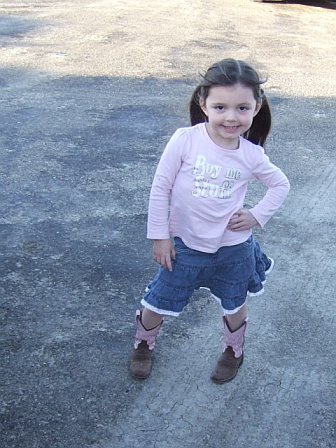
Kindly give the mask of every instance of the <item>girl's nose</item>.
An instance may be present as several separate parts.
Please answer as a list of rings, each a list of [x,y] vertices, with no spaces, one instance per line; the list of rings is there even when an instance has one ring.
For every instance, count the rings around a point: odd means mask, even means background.
[[[226,113],[225,118],[228,121],[236,121],[236,114],[234,110],[232,110],[228,109]]]

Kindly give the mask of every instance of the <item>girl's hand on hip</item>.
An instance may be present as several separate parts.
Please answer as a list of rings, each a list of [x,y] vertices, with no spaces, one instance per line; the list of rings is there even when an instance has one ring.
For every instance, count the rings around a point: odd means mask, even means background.
[[[255,226],[258,225],[258,222],[252,214],[248,209],[243,208],[243,209],[238,210],[231,218],[228,224],[227,228],[232,231],[244,231],[249,230]]]
[[[158,263],[164,268],[172,272],[172,259],[175,259],[176,253],[174,246],[169,238],[164,240],[153,240],[153,259]]]

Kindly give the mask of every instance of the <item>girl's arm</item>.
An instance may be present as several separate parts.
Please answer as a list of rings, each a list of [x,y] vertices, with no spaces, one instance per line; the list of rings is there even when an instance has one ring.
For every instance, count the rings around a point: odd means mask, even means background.
[[[256,165],[254,172],[254,177],[268,187],[267,193],[258,204],[249,210],[262,228],[280,207],[288,194],[290,187],[289,181],[285,174],[278,167],[271,163],[268,157],[262,152],[262,156]]]
[[[149,203],[147,229],[147,237],[153,240],[153,259],[163,267],[171,271],[172,269],[172,261],[175,257],[175,249],[170,239],[169,226],[169,209],[170,197],[174,182],[182,164],[183,156],[183,151],[185,148],[185,138],[182,130],[177,130],[168,143],[160,159],[154,178],[151,189]]]
[[[156,170],[150,193],[148,213],[147,232],[147,238],[155,240],[170,238],[169,229],[169,205],[171,192],[174,184],[175,179],[180,169],[183,158],[183,153],[185,146],[185,134],[182,129],[177,130],[168,143],[162,155]]]

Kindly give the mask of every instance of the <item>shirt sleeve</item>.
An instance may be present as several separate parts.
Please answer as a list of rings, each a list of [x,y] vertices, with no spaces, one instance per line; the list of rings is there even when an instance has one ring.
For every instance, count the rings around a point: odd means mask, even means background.
[[[147,230],[147,239],[170,239],[169,228],[169,206],[171,193],[176,176],[180,169],[183,159],[183,152],[186,146],[186,136],[183,129],[178,129],[167,144],[157,167],[150,193],[148,213]]]
[[[267,222],[280,207],[287,196],[290,189],[290,184],[288,179],[281,169],[271,163],[268,156],[264,154],[264,150],[260,147],[259,157],[253,172],[254,177],[265,185],[268,189],[265,195],[257,205],[250,209],[250,211],[258,222],[261,227],[264,227]]]

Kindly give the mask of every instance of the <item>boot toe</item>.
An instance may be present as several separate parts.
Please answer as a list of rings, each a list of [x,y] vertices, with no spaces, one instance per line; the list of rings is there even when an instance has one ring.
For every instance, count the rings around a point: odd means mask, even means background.
[[[234,379],[237,374],[239,368],[243,362],[243,355],[235,359],[234,353],[231,347],[228,347],[222,354],[218,360],[214,370],[211,375],[211,379],[214,383],[218,384],[222,384],[231,380]]]
[[[146,379],[150,375],[152,366],[152,351],[148,347],[147,343],[143,340],[139,345],[137,349],[133,349],[131,360],[130,369],[132,376],[137,379]]]

